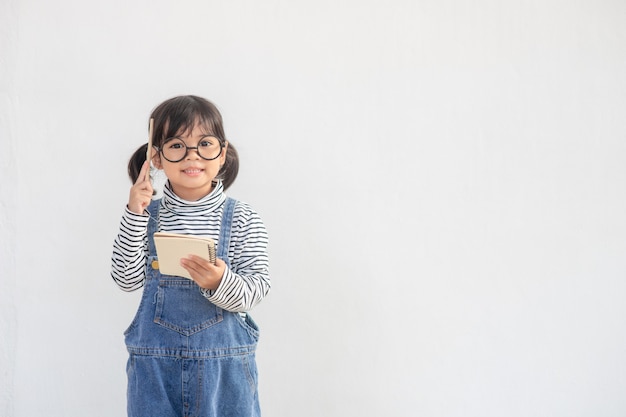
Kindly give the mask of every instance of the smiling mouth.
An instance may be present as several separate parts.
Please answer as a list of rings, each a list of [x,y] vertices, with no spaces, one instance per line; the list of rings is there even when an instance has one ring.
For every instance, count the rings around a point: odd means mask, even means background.
[[[202,170],[204,169],[194,168],[189,168],[182,171],[184,172],[184,173],[192,175],[198,174],[204,171]]]

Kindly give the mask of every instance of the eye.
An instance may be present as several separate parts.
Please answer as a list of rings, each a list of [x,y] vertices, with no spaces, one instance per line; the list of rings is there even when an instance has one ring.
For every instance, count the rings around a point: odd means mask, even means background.
[[[219,146],[218,142],[220,141],[216,138],[211,136],[210,137],[206,137],[200,140],[199,144],[198,142],[198,147],[207,149],[210,148],[218,147]]]
[[[163,149],[169,149],[174,150],[185,149],[185,144],[180,138],[174,137],[173,138],[167,139],[163,145]]]

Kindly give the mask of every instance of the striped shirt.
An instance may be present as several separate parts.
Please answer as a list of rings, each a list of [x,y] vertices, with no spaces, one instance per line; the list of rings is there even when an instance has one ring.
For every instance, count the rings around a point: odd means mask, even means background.
[[[219,307],[232,312],[245,312],[250,310],[264,298],[270,290],[269,261],[267,252],[268,238],[265,227],[260,217],[248,204],[238,201],[234,209],[231,237],[228,254],[231,268],[227,266],[217,290],[200,289],[203,295],[210,301]],[[159,211],[158,231],[207,236],[219,242],[219,231],[225,196],[222,183],[218,181],[212,192],[200,200],[191,202],[183,200],[174,194],[167,182],[165,185]],[[121,220],[119,232],[113,246],[111,276],[116,283],[123,291],[133,291],[142,287],[145,280],[148,245],[147,231],[149,216],[146,210],[143,214],[136,214],[126,208]]]

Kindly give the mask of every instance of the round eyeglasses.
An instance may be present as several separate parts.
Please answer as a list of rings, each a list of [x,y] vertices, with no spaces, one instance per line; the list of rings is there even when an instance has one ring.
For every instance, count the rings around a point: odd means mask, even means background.
[[[223,148],[223,144],[221,140],[212,136],[206,136],[198,142],[197,146],[193,147],[187,146],[183,140],[176,137],[166,139],[162,147],[156,149],[162,154],[164,158],[170,162],[180,162],[188,155],[189,150],[195,150],[200,157],[205,160],[214,160],[220,156]]]

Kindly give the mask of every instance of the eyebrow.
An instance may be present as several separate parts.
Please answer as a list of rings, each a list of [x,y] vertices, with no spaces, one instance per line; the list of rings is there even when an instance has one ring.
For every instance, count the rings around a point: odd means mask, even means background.
[[[198,137],[202,138],[207,137],[214,137],[219,139],[220,138],[216,135],[212,133],[201,133]],[[179,134],[172,136],[169,138],[168,139],[176,138],[181,139],[183,139],[184,134]],[[191,136],[190,134],[185,136],[192,137],[193,139],[193,136]]]

